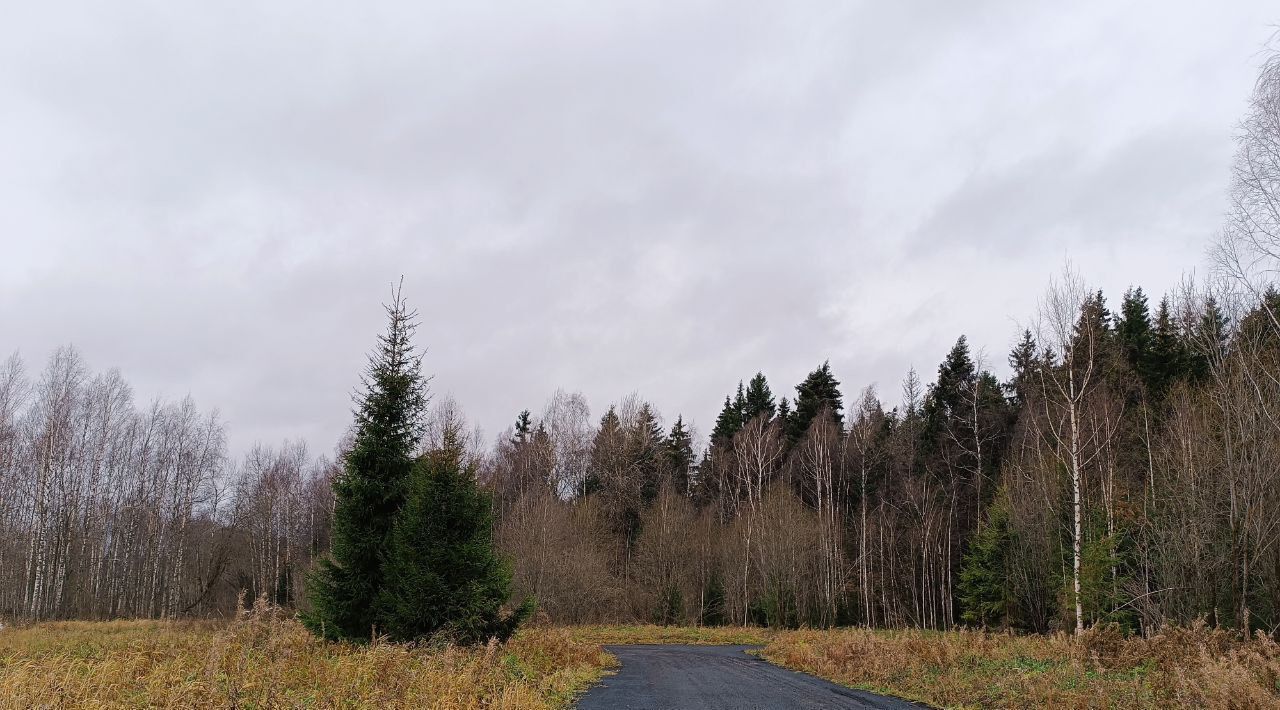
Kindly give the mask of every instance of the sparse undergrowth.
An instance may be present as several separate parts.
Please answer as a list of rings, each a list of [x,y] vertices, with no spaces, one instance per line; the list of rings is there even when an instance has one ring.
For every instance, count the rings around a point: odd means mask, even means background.
[[[786,632],[773,637],[763,654],[771,662],[856,687],[949,708],[1016,708],[1039,707],[1084,708],[1280,708],[1280,646],[1265,636],[1243,642],[1227,632],[1198,627],[1170,630],[1149,640],[1124,637],[1113,629],[1093,629],[1079,639],[1067,635],[1019,636],[971,631],[956,632],[843,630]]]
[[[50,623],[0,632],[0,708],[57,707],[61,708],[140,707],[189,708],[222,707],[255,708],[546,708],[566,706],[577,693],[590,685],[613,660],[593,644],[575,640],[566,630],[528,627],[507,643],[469,649],[429,649],[382,643],[361,646],[327,643],[314,638],[296,620],[262,607],[231,623],[134,621]]]

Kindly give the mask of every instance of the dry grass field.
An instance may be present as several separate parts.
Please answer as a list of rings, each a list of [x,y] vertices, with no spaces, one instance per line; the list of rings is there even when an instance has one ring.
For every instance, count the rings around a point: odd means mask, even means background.
[[[323,643],[312,638],[295,620],[263,607],[231,623],[130,621],[50,623],[0,631],[0,708],[199,707],[250,708],[563,708],[614,664],[600,645],[627,643],[715,643],[764,645],[762,655],[772,662],[850,685],[950,708],[1162,708],[1280,708],[1280,646],[1267,638],[1245,641],[1205,628],[1174,630],[1150,640],[1128,639],[1111,630],[1094,630],[1080,640],[1067,636],[1017,636],[967,631],[953,632],[839,630],[778,632],[746,628],[703,628],[641,626],[529,627],[506,644],[467,650],[452,648],[410,648],[384,643],[362,646]]]
[[[970,631],[947,632],[842,630],[789,632],[774,636],[763,653],[769,661],[853,686],[949,708],[1273,708],[1280,707],[1280,645],[1265,637],[1243,642],[1227,632],[1198,627],[1171,630],[1151,639],[1125,638],[1114,630],[1094,629],[1078,639],[1068,635],[1018,636]]]
[[[479,708],[553,708],[567,705],[575,693],[589,686],[613,660],[596,645],[574,640],[566,630],[530,627],[506,644],[472,649],[413,649],[391,644],[355,646],[316,641],[297,621],[263,608],[229,624],[141,621],[52,623],[0,632],[0,708],[54,707],[59,708],[415,708],[456,709]]]

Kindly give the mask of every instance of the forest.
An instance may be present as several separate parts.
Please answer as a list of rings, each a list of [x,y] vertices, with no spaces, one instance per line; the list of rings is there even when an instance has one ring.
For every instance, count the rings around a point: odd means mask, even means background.
[[[887,408],[872,387],[847,395],[827,363],[817,366],[791,393],[779,394],[759,372],[731,390],[702,451],[680,415],[669,423],[640,396],[629,396],[594,418],[583,396],[558,391],[537,416],[525,409],[490,450],[472,436],[467,454],[493,499],[499,545],[514,563],[516,597],[530,595],[551,620],[573,623],[643,621],[669,624],[950,628],[965,625],[1044,631],[1113,622],[1143,634],[1204,618],[1216,626],[1274,632],[1280,620],[1280,502],[1276,478],[1280,457],[1280,293],[1267,289],[1254,301],[1189,287],[1152,305],[1140,287],[1127,290],[1116,308],[1069,270],[1048,288],[1035,322],[1009,352],[1010,378],[999,381],[961,335],[930,380],[908,371],[897,406]],[[32,379],[15,355],[0,372],[0,615],[14,619],[161,617],[228,614],[242,590],[286,606],[300,605],[306,572],[327,546],[335,464],[297,443],[255,447],[239,462],[228,461],[223,424],[188,400],[139,408],[120,372],[92,373],[74,349],[63,348]],[[448,398],[433,404],[427,446],[467,427],[459,406]]]
[[[791,390],[752,372],[724,385],[727,393],[712,430],[699,437],[679,413],[664,413],[636,394],[594,412],[582,395],[558,390],[539,411],[513,403],[513,425],[490,446],[467,425],[462,406],[446,397],[432,402],[425,449],[464,437],[468,467],[492,496],[498,546],[513,563],[515,598],[533,597],[542,615],[562,624],[643,621],[671,624],[950,629],[959,626],[1077,632],[1102,623],[1145,635],[1203,619],[1213,627],[1276,635],[1280,625],[1280,293],[1272,286],[1280,258],[1280,60],[1265,65],[1240,135],[1226,222],[1211,246],[1212,273],[1154,297],[1135,284],[1118,297],[1098,291],[1070,266],[1051,281],[1009,349],[1004,380],[961,334],[934,372],[908,371],[896,392],[848,386],[824,361]],[[73,347],[64,347],[36,369],[15,354],[0,364],[0,620],[229,616],[241,600],[262,597],[283,607],[304,607],[307,571],[329,548],[334,482],[349,440],[327,459],[300,441],[258,446],[232,461],[223,422],[191,401],[139,403],[120,371],[95,372]]]

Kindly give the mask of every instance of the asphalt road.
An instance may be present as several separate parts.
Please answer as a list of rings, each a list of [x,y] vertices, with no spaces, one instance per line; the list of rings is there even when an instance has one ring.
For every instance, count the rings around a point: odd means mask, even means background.
[[[606,677],[581,698],[577,706],[581,710],[676,710],[705,708],[711,710],[794,710],[846,708],[888,710],[920,710],[923,706],[867,692],[847,688],[804,674],[780,668],[746,652],[757,646],[629,645],[605,647],[622,663],[616,675]]]

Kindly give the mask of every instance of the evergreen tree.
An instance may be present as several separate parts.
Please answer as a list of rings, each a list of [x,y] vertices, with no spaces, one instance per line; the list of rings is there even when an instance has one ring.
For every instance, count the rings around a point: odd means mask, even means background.
[[[691,492],[693,481],[693,466],[695,457],[692,446],[691,434],[683,423],[682,416],[678,416],[676,421],[673,425],[666,441],[666,452],[667,466],[677,491],[682,495],[688,496]]]
[[[363,380],[365,391],[357,397],[354,443],[344,459],[344,469],[335,481],[331,555],[319,562],[307,586],[313,610],[304,616],[304,623],[314,632],[330,639],[367,640],[382,628],[375,614],[375,603],[383,583],[383,565],[394,520],[405,499],[416,450],[424,432],[423,414],[427,404],[426,381],[421,373],[421,359],[411,343],[416,319],[397,290],[391,305],[385,307],[389,320],[387,333],[380,336]]]
[[[962,334],[939,367],[937,379],[926,398],[923,411],[926,437],[930,442],[935,442],[948,428],[967,427],[967,431],[952,432],[955,439],[964,440],[971,436],[972,424],[968,422],[966,409],[974,391],[977,375],[975,365],[970,355],[966,337]]]
[[[614,406],[610,407],[603,416],[593,441],[590,457],[590,465],[583,486],[583,496],[601,490],[604,471],[613,471],[621,464],[623,436],[622,424]]]
[[[1010,353],[1008,361],[1012,369],[1012,376],[1009,383],[1005,387],[1014,406],[1019,409],[1026,404],[1031,393],[1032,382],[1031,377],[1039,363],[1037,351],[1037,344],[1029,329],[1024,331],[1020,340]]]
[[[396,519],[386,557],[384,582],[377,600],[384,631],[393,641],[414,642],[440,637],[457,644],[482,643],[493,637],[504,641],[532,611],[532,601],[526,601],[516,612],[503,615],[501,609],[509,598],[512,573],[509,565],[498,557],[494,549],[491,499],[476,484],[474,464],[464,465],[459,431],[447,430],[443,447],[422,457],[414,466],[408,497]]]
[[[1010,522],[1008,500],[1002,493],[988,512],[987,524],[974,535],[963,558],[957,594],[962,611],[962,618],[966,623],[984,626],[1011,626],[1014,611],[1015,599],[1012,591],[1008,558],[1013,541],[1013,534]]]
[[[768,419],[772,419],[776,411],[773,395],[763,374],[759,372],[750,380],[745,393],[742,419],[744,423],[752,420],[758,416],[763,415]]]
[[[1153,399],[1160,400],[1173,383],[1184,378],[1189,364],[1188,354],[1184,348],[1184,344],[1172,315],[1168,297],[1161,300],[1157,314],[1146,381],[1148,389]]]
[[[641,511],[650,505],[657,495],[666,466],[667,442],[656,415],[650,404],[646,402],[641,406],[630,434],[629,458],[633,468],[632,474],[638,478],[640,496],[639,507],[633,511],[635,522],[633,526],[633,535],[638,532]]]
[[[822,411],[827,411],[839,429],[843,430],[842,396],[839,390],[839,381],[835,379],[830,369],[829,361],[825,361],[819,368],[811,372],[796,389],[797,393],[794,412],[787,423],[786,433],[789,444],[793,445],[806,435],[814,418]]]
[[[526,409],[519,414],[516,421],[512,443],[515,444],[521,444],[526,442],[531,431],[531,413]]]
[[[1149,312],[1147,298],[1140,287],[1130,289],[1125,293],[1121,308],[1121,314],[1116,324],[1116,338],[1121,353],[1128,366],[1150,390],[1153,380],[1152,363],[1152,352],[1154,337]]]
[[[778,404],[777,417],[785,428],[792,417],[791,405],[787,398],[783,397]]]
[[[1226,353],[1229,322],[1215,299],[1211,296],[1206,299],[1204,310],[1192,333],[1188,334],[1188,342],[1184,348],[1188,355],[1187,375],[1195,382],[1201,382],[1209,376],[1212,365],[1219,363]]]
[[[713,441],[718,440],[729,441],[743,426],[742,411],[736,407],[730,397],[726,396],[722,410],[717,419],[712,434]]]
[[[728,619],[726,595],[726,589],[720,574],[718,570],[713,570],[706,587],[700,621],[701,626],[722,626],[728,624]]]

